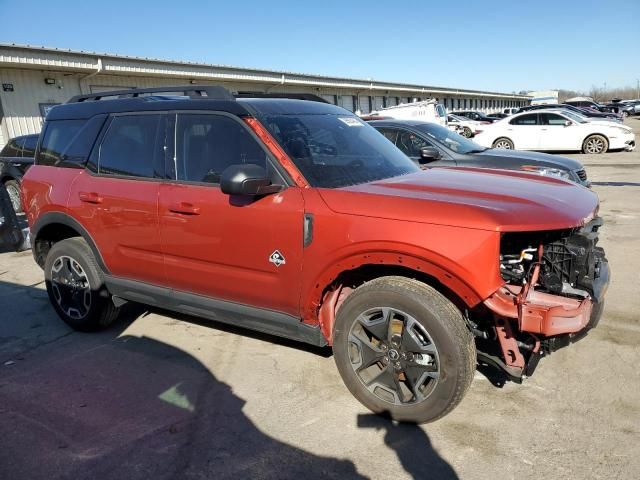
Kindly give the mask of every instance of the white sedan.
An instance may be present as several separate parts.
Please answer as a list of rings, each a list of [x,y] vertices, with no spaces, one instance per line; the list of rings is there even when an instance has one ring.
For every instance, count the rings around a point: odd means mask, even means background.
[[[634,150],[635,146],[635,136],[631,128],[618,123],[603,121],[590,121],[587,117],[565,110],[545,110],[529,111],[511,116],[487,126],[484,131],[477,135],[474,140],[482,146],[507,149],[551,151],[565,151],[576,150],[584,153],[597,154],[616,149]]]
[[[482,122],[471,120],[467,118],[452,114],[448,114],[447,119],[449,128],[454,131],[467,138],[470,138],[482,131],[482,124],[491,124],[488,122]]]

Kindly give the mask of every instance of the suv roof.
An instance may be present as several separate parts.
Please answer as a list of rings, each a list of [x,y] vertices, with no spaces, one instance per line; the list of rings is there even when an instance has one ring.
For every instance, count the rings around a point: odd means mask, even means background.
[[[251,115],[257,112],[275,114],[282,113],[316,113],[345,113],[344,109],[328,103],[322,98],[312,94],[262,93],[243,92],[232,94],[223,87],[211,86],[182,86],[178,87],[162,87],[147,89],[134,89],[103,92],[73,97],[65,104],[52,108],[46,120],[88,119],[96,115],[136,111],[191,110],[218,110],[241,116]],[[296,104],[299,106],[292,112],[291,106]]]

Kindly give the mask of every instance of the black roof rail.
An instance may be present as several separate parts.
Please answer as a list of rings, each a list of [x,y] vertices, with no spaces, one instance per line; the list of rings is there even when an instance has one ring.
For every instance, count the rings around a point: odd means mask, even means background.
[[[202,98],[212,100],[220,100],[235,101],[234,97],[226,88],[219,86],[210,86],[212,85],[202,86],[187,85],[183,86],[177,86],[159,87],[139,89],[131,89],[110,91],[74,96],[66,103],[79,103],[87,101],[97,101],[107,97],[130,98],[138,97],[142,94],[164,93],[175,92],[191,98]]]
[[[233,95],[237,98],[264,98],[289,99],[304,100],[325,103],[331,103],[317,95],[313,94],[303,93],[267,93],[245,92],[238,92]]]

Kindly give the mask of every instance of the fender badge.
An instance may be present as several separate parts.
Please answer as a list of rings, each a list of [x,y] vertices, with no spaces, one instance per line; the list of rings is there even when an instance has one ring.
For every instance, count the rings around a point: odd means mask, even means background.
[[[269,257],[269,262],[273,263],[276,267],[278,267],[286,263],[285,257],[277,250],[275,250]]]

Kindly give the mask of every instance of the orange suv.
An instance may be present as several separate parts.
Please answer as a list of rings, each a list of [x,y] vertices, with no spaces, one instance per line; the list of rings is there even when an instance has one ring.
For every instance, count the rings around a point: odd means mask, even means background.
[[[424,172],[382,135],[351,113],[311,95],[234,96],[223,88],[186,86],[102,93],[76,97],[50,111],[39,139],[35,164],[23,179],[23,198],[30,225],[34,259],[43,269],[52,308],[72,327],[84,331],[110,326],[124,303],[134,301],[332,348],[337,367],[351,393],[369,409],[403,421],[426,422],[441,418],[460,402],[472,380],[477,363],[492,365],[516,382],[531,373],[542,356],[583,336],[599,319],[610,272],[602,249],[596,246],[600,224],[597,195],[586,188],[567,181],[524,173],[468,168],[435,168]]]

